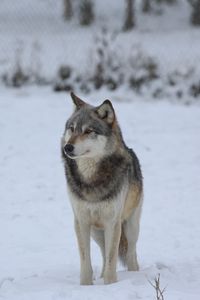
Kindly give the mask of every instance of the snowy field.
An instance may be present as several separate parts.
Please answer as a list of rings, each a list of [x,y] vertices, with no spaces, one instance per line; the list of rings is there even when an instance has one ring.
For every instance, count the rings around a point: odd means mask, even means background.
[[[200,177],[200,106],[183,106],[167,103],[148,103],[136,101],[130,102],[131,94],[123,103],[119,103],[119,95],[113,93],[112,97],[125,140],[136,152],[140,158],[144,177],[145,197],[138,248],[140,272],[127,272],[119,264],[118,271],[118,282],[105,287],[100,279],[101,259],[99,251],[95,244],[92,244],[92,259],[95,277],[94,286],[83,287],[79,285],[79,256],[73,226],[73,217],[68,197],[60,154],[60,140],[66,119],[73,110],[69,95],[52,93],[49,88],[30,88],[17,90],[1,88],[0,107],[0,193],[1,197],[0,224],[0,299],[19,300],[94,299],[98,300],[115,298],[116,300],[155,299],[155,292],[148,280],[153,281],[154,277],[161,273],[161,287],[166,287],[165,300],[200,300],[200,294],[200,187],[199,183]],[[105,92],[90,95],[87,100],[98,104],[107,97]]]
[[[163,300],[200,300],[200,294],[200,112],[199,97],[191,100],[186,92],[181,100],[165,95],[161,101],[152,98],[148,86],[144,95],[134,93],[124,85],[113,92],[102,89],[98,92],[93,90],[88,96],[78,94],[84,99],[94,104],[99,104],[107,98],[113,101],[126,143],[135,150],[141,162],[144,178],[144,207],[142,215],[140,236],[138,244],[139,272],[128,272],[118,265],[118,282],[105,287],[99,277],[102,263],[99,248],[92,242],[92,260],[95,279],[93,286],[79,286],[79,255],[73,225],[73,216],[69,201],[60,154],[60,139],[64,129],[64,125],[73,108],[69,95],[65,93],[52,93],[52,87],[27,86],[20,89],[6,88],[0,81],[0,271],[0,299],[11,300],[109,300],[113,298],[117,300],[151,300],[156,299],[155,289],[149,284],[160,274],[161,288],[166,287]],[[75,18],[69,25],[62,20],[62,1],[48,0],[23,0],[19,1],[1,0],[0,15],[0,77],[7,72],[11,74],[16,66],[16,55],[25,70],[35,69],[48,78],[53,79],[61,64],[69,64],[76,68],[85,70],[92,65],[90,54],[94,46],[94,39],[102,26],[106,25],[110,32],[117,32],[115,46],[126,59],[136,45],[157,60],[164,78],[171,71],[178,71],[182,74],[194,68],[196,72],[189,74],[181,84],[186,91],[192,83],[200,81],[200,29],[193,27],[189,24],[190,11],[188,1],[179,0],[177,5],[170,7],[164,7],[164,13],[160,15],[152,14],[147,16],[136,11],[137,28],[127,33],[121,33],[123,19],[124,3],[120,1],[109,0],[95,1],[97,13],[95,23],[91,28],[81,28]]]

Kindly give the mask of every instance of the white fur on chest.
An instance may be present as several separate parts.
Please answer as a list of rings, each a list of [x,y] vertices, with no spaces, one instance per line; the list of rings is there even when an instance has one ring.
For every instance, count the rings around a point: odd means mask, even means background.
[[[110,222],[115,221],[117,217],[121,216],[123,211],[124,205],[126,199],[127,193],[128,188],[127,185],[124,185],[121,190],[118,194],[114,199],[108,199],[107,201],[103,201],[95,202],[94,203],[85,201],[77,198],[73,193],[70,193],[70,198],[75,217],[91,225],[101,224],[103,227]]]
[[[97,168],[98,159],[84,158],[80,158],[82,159],[77,159],[77,161],[78,169],[80,173],[84,178],[85,179],[91,179],[95,172],[96,172]]]

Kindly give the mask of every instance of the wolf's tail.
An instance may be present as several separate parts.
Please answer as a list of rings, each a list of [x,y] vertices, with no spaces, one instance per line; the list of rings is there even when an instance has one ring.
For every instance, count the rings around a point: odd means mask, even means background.
[[[122,223],[121,234],[119,246],[119,250],[118,252],[119,258],[122,264],[125,266],[127,265],[126,260],[127,253],[128,247],[128,241],[125,234],[124,229],[124,227]]]

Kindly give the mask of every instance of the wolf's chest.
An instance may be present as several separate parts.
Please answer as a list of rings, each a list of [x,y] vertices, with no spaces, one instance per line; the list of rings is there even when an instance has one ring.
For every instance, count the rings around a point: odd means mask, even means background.
[[[96,202],[88,201],[83,201],[78,198],[74,193],[70,193],[70,198],[72,206],[74,213],[77,218],[83,218],[85,222],[89,223],[90,224],[96,228],[103,229],[107,222],[108,222],[120,215],[122,215],[123,210],[125,203],[128,188],[125,184],[118,194],[114,199],[107,201],[100,201]]]

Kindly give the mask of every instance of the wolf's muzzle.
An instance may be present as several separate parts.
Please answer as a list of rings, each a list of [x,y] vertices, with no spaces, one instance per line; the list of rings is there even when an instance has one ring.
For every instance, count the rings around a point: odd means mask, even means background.
[[[73,156],[74,146],[71,144],[66,144],[63,149],[65,154],[69,156]]]

